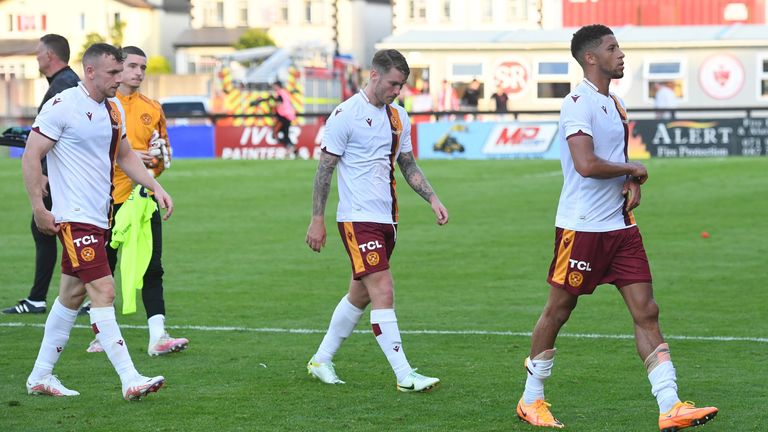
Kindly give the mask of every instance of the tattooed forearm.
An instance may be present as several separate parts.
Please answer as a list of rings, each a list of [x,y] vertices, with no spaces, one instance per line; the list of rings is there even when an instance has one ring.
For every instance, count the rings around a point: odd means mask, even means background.
[[[397,160],[402,173],[406,180],[413,190],[428,202],[435,193],[421,170],[416,163],[412,152],[408,152],[406,153],[401,153]]]
[[[313,216],[323,216],[324,214],[330,188],[332,175],[339,158],[336,156],[322,152],[314,181],[313,200]]]

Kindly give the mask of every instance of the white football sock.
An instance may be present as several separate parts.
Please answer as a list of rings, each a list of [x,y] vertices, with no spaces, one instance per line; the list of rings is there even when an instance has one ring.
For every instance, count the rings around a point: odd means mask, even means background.
[[[29,377],[30,381],[35,381],[41,379],[45,376],[52,373],[53,369],[69,339],[70,332],[75,322],[78,311],[66,308],[57,297],[46,320],[44,334],[38,355],[32,372]]]
[[[348,295],[345,295],[338,304],[333,313],[328,330],[323,339],[315,355],[315,361],[322,363],[327,363],[331,361],[345,339],[351,335],[364,311],[351,304],[348,299]]]
[[[388,360],[397,378],[398,382],[402,381],[412,370],[407,360],[402,346],[400,334],[394,309],[378,309],[370,311],[370,319],[373,331],[377,341]]]
[[[676,375],[674,366],[671,361],[665,361],[657,365],[648,375],[652,388],[652,394],[656,397],[659,407],[660,413],[667,413],[680,400],[677,393],[678,388],[676,382]]]
[[[165,319],[164,315],[160,314],[156,314],[148,319],[149,337],[149,345],[152,345],[158,341],[165,333],[165,327],[164,325]]]
[[[529,356],[524,362],[527,373],[527,377],[523,397],[524,403],[530,404],[538,400],[544,400],[544,381],[551,375],[551,371],[553,367],[555,350],[554,348],[538,354],[532,361]]]
[[[135,368],[127,348],[127,345],[121,334],[119,327],[116,321],[114,307],[92,307],[90,310],[90,319],[93,330],[99,342],[102,346],[108,357],[123,383],[136,377],[139,374]]]

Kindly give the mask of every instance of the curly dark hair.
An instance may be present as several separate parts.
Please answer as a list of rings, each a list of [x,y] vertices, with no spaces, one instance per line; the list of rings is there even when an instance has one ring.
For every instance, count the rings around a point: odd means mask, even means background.
[[[574,34],[571,43],[571,50],[572,56],[576,59],[579,64],[583,66],[583,57],[586,51],[593,49],[600,45],[603,36],[614,34],[610,28],[601,24],[592,24],[581,28]]]

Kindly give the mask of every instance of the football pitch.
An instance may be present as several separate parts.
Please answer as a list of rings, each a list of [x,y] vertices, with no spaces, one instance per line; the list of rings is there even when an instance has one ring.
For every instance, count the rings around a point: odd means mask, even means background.
[[[516,419],[515,407],[524,385],[523,359],[528,355],[529,335],[549,292],[545,280],[553,249],[554,216],[562,180],[558,161],[423,161],[419,162],[450,213],[450,224],[439,228],[429,207],[399,176],[400,224],[392,265],[396,286],[396,310],[408,360],[423,373],[443,380],[430,394],[397,393],[393,374],[371,333],[367,312],[335,358],[336,369],[346,385],[330,386],[308,378],[305,365],[321,340],[333,309],[347,288],[350,266],[335,225],[335,181],[326,215],[329,242],[319,255],[303,243],[311,212],[312,182],[316,166],[314,161],[177,160],[161,180],[175,200],[176,212],[164,226],[164,256],[167,321],[171,335],[191,339],[188,351],[154,359],[146,355],[147,333],[143,305],[135,315],[117,315],[137,369],[145,375],[165,375],[167,386],[136,404],[122,401],[119,380],[104,354],[88,354],[85,350],[93,336],[87,317],[80,317],[55,372],[65,385],[82,393],[78,398],[28,397],[24,384],[34,362],[43,332],[44,315],[0,315],[0,431],[535,431]],[[718,418],[696,431],[762,431],[768,429],[768,290],[766,286],[768,246],[768,158],[647,160],[650,177],[636,215],[650,260],[663,331],[670,345],[682,399],[719,407]],[[593,296],[583,297],[557,342],[558,355],[545,391],[554,413],[570,431],[653,431],[657,428],[657,406],[633,342],[631,317],[613,286],[601,286]],[[33,275],[34,247],[29,230],[31,212],[22,181],[19,159],[0,158],[0,306],[6,308],[28,294]],[[50,304],[58,291],[58,266],[48,299]]]

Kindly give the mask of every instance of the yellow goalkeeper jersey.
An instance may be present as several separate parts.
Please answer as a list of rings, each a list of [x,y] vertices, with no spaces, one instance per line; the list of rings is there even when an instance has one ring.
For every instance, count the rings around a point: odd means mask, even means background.
[[[116,95],[123,107],[126,119],[127,138],[133,149],[147,151],[150,145],[150,140],[154,131],[158,132],[160,137],[168,141],[166,121],[162,108],[158,102],[148,98],[137,91],[131,95],[124,95],[118,91]],[[119,167],[115,166],[113,199],[115,204],[120,204],[126,201],[130,195],[133,188],[132,181]],[[165,168],[161,159],[156,166],[151,168],[157,178]]]

